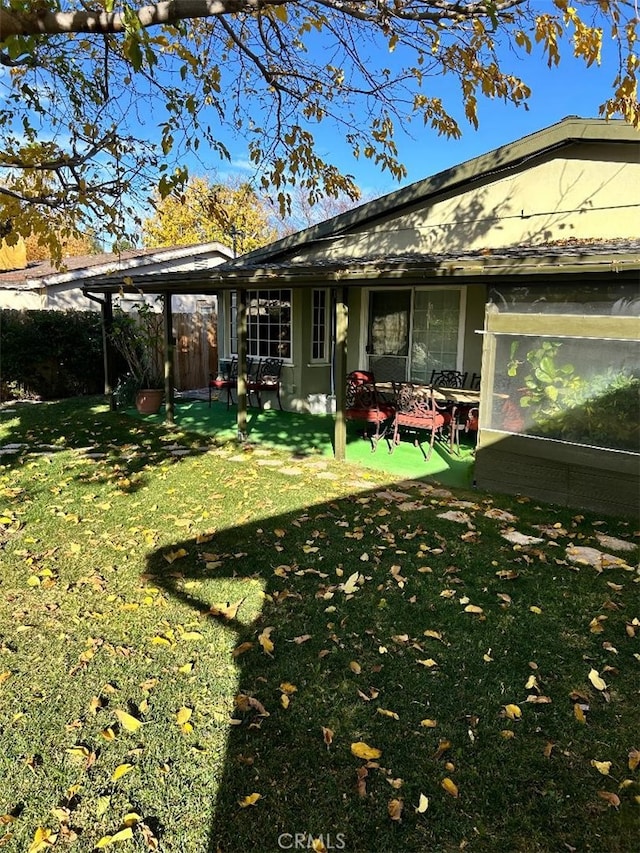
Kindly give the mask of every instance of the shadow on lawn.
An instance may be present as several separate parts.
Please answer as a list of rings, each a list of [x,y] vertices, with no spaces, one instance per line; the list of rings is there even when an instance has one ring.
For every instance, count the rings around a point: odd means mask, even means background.
[[[311,840],[321,838],[326,848],[357,853],[459,850],[462,843],[473,842],[473,850],[531,850],[530,833],[558,847],[577,841],[575,778],[570,764],[552,763],[542,755],[543,738],[560,739],[566,725],[566,708],[553,705],[529,711],[531,728],[521,727],[514,741],[499,736],[508,724],[499,715],[513,671],[527,673],[531,659],[550,663],[557,650],[552,631],[524,632],[514,614],[495,605],[504,587],[493,566],[480,564],[472,532],[465,538],[457,526],[446,539],[436,530],[434,511],[443,512],[455,497],[425,482],[402,483],[352,495],[218,532],[206,544],[191,540],[174,543],[189,555],[169,567],[160,549],[150,556],[148,570],[155,584],[198,614],[240,602],[250,580],[259,580],[265,597],[262,611],[250,625],[242,620],[243,604],[229,617],[214,615],[232,634],[232,645],[247,649],[237,657],[239,705],[229,731],[222,773],[212,766],[212,819],[207,850],[211,853],[313,849]],[[478,514],[474,520],[493,559],[514,560],[513,548],[500,538],[500,522]],[[524,601],[539,595],[547,568],[544,562],[531,568],[522,559],[518,590]],[[237,579],[238,596],[230,602],[212,600],[192,582]],[[380,761],[370,765],[351,754],[351,744],[360,740],[383,751]],[[494,615],[489,622],[464,614],[455,599],[462,594]],[[469,664],[493,647],[496,660],[479,675]],[[459,800],[442,791],[441,782],[450,775],[465,793]],[[558,595],[571,596],[576,576],[569,571],[563,583],[554,579]],[[389,803],[397,798],[405,802],[402,822],[389,818]],[[415,812],[422,792],[430,797],[428,815]],[[444,642],[423,638],[427,627],[444,631]],[[259,639],[265,629],[275,648],[266,654]],[[238,803],[253,794],[261,794],[255,805],[242,808]],[[491,499],[475,495],[478,509],[492,507]],[[441,720],[435,730],[421,725],[425,717]],[[216,555],[216,568],[206,569],[206,553]],[[432,657],[442,661],[442,666],[417,665]],[[453,589],[453,604],[441,595],[443,588]]]
[[[424,687],[416,681],[399,684],[394,669],[377,650],[387,642],[391,655],[404,655],[405,650],[391,643],[390,636],[403,630],[400,606],[407,605],[396,580],[388,571],[394,559],[385,542],[386,518],[372,525],[367,519],[367,504],[374,493],[364,492],[220,532],[204,544],[191,540],[175,543],[171,550],[184,548],[190,556],[168,566],[164,548],[149,556],[148,571],[153,583],[204,618],[216,618],[231,634],[235,649],[248,642],[252,646],[237,657],[239,695],[244,697],[234,715],[239,724],[230,726],[223,771],[211,775],[219,777],[207,853],[236,853],[310,849],[313,839],[321,838],[328,850],[369,851],[412,850],[422,831],[416,824],[392,824],[386,810],[392,792],[386,771],[369,770],[368,790],[377,796],[363,801],[356,792],[356,769],[365,763],[351,756],[350,743],[361,739],[377,745],[390,756],[396,734],[376,712],[376,704],[397,706],[406,717],[409,705]],[[246,624],[241,603],[236,614],[205,616],[213,605],[221,608],[243,601],[242,587],[255,578],[263,585],[264,605],[255,621]],[[193,590],[192,581],[229,580],[238,580],[236,601],[216,601]],[[338,587],[356,571],[381,580],[376,594],[348,596]],[[332,530],[344,540],[340,565],[325,560],[324,549]],[[407,504],[421,494],[430,496],[434,486],[406,485]],[[377,662],[358,678],[349,663],[374,656]],[[398,528],[438,544],[415,520],[410,523]],[[272,655],[264,652],[257,637],[271,626]],[[240,808],[239,802],[255,792],[262,796],[255,807]],[[204,553],[217,555],[221,567],[207,571]],[[335,744],[325,744],[322,726],[335,732]],[[358,689],[371,698],[380,689],[381,703],[360,699]],[[419,792],[403,791],[403,796],[419,798]],[[289,697],[289,708],[282,707],[283,695]],[[361,562],[366,551],[372,564]],[[288,694],[286,684],[293,684],[296,690]],[[390,692],[403,691],[403,701]],[[404,493],[395,491],[398,502]]]

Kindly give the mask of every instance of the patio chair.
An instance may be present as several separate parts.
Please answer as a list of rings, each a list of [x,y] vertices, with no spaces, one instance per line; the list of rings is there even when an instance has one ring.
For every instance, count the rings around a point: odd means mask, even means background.
[[[233,389],[237,389],[237,383],[238,367],[237,358],[233,356],[226,373],[215,378],[211,374],[209,385],[209,406],[211,406],[213,391],[221,392],[226,390],[227,400],[227,410],[233,401],[232,393]]]
[[[283,409],[281,401],[280,388],[280,379],[283,363],[283,359],[269,357],[260,360],[258,364],[255,376],[250,376],[248,370],[247,393],[247,398],[250,405],[251,395],[255,394],[257,402],[259,408],[262,408],[262,394],[265,392],[275,391],[279,409]]]
[[[393,427],[393,445],[391,450],[400,443],[400,436],[401,430],[411,431],[414,435],[414,444],[420,448],[425,461],[429,461],[435,444],[436,435],[443,437],[443,428],[451,423],[451,413],[438,407],[434,398],[433,391],[422,386],[418,387],[410,383],[399,383],[394,385],[396,412]],[[424,432],[429,434],[429,451],[425,452],[421,436]]]
[[[365,423],[364,437],[370,439],[372,452],[376,451],[379,440],[385,437],[392,424],[395,413],[395,409],[393,405],[383,399],[376,388],[374,374],[368,371],[355,370],[347,376],[346,402],[345,417],[350,421]],[[375,428],[373,434],[369,434],[368,426],[372,424]]]
[[[449,388],[463,388],[468,377],[468,373],[455,370],[433,370],[430,379],[429,384]]]
[[[474,372],[469,383],[469,389],[472,390],[479,391],[481,382],[481,374]]]

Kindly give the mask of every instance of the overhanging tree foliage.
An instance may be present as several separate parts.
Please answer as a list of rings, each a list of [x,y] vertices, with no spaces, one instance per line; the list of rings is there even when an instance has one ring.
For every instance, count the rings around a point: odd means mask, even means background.
[[[312,201],[324,195],[356,194],[352,176],[343,174],[316,149],[313,130],[321,123],[333,122],[355,156],[371,159],[398,179],[405,175],[393,136],[398,126],[416,118],[438,134],[459,137],[458,104],[446,104],[430,92],[429,80],[445,74],[457,81],[466,120],[476,126],[478,97],[499,98],[516,106],[526,106],[531,89],[501,58],[539,51],[551,67],[559,63],[561,46],[589,64],[599,63],[603,38],[613,39],[619,52],[609,100],[600,107],[602,116],[622,116],[637,126],[640,122],[636,83],[638,12],[633,0],[493,0],[271,0],[176,0],[149,4],[111,0],[65,2],[61,0],[9,0],[0,5],[0,191],[0,220],[13,222],[13,234],[36,232],[54,253],[60,249],[56,236],[99,223],[115,238],[120,238],[141,194],[154,185],[163,197],[186,181],[185,153],[230,157],[219,135],[223,125],[243,136],[263,186],[272,188],[283,213],[288,207],[287,186],[301,186]]]

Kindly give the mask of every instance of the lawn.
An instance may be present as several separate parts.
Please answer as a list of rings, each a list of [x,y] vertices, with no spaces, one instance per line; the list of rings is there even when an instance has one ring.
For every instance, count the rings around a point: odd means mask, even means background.
[[[382,472],[256,445],[216,444],[211,437],[111,412],[97,399],[18,405],[0,411],[0,738],[0,845],[18,851],[178,851],[204,853],[308,849],[390,853],[446,851],[636,851],[640,824],[640,624],[637,523],[546,506],[533,501],[451,489],[426,478],[392,482]]]

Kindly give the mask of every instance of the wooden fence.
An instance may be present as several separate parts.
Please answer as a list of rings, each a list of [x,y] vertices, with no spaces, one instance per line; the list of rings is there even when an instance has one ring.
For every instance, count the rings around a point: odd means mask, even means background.
[[[217,314],[213,312],[173,314],[173,329],[176,342],[174,357],[175,387],[181,391],[203,388],[208,385],[210,374],[217,372],[218,360],[217,329]]]

